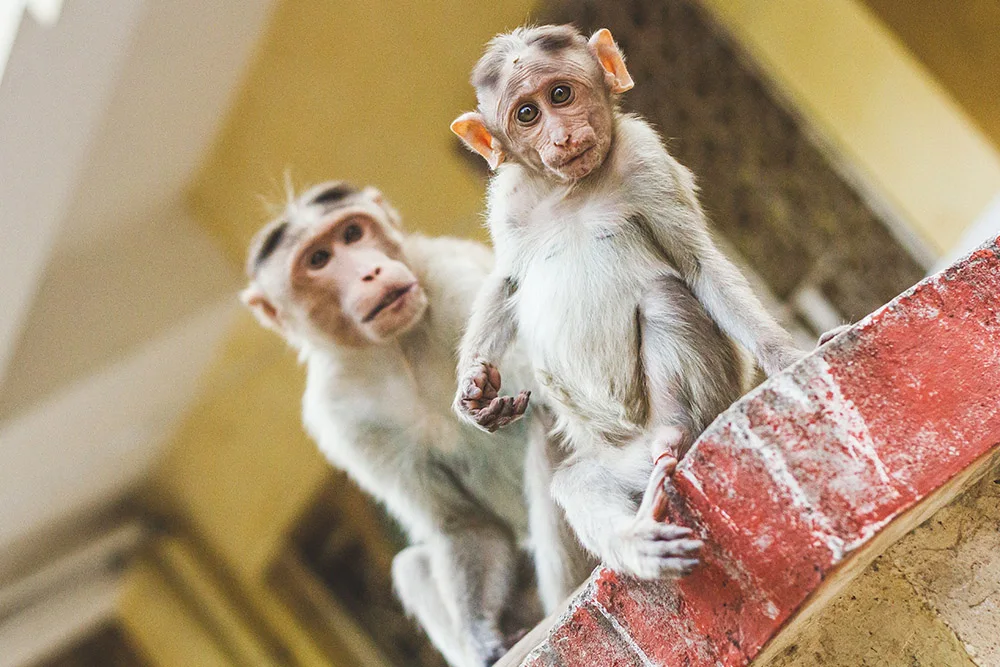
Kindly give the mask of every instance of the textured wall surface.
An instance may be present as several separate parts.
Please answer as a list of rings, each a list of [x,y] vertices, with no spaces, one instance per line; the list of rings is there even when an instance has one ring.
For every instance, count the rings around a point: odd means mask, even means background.
[[[878,555],[962,492],[965,486],[995,466],[1000,444],[1000,301],[1000,250],[994,242],[947,270],[918,284],[869,316],[844,335],[762,385],[728,410],[706,431],[675,473],[670,520],[695,527],[709,545],[703,562],[692,575],[677,582],[637,582],[600,568],[570,609],[523,665],[745,665],[756,658],[800,665],[801,635],[839,592]],[[924,662],[873,661],[869,664],[997,665],[996,493],[984,494],[981,488],[902,541],[887,556],[893,576],[867,582],[876,588],[911,587],[925,592],[909,611],[903,604],[893,611],[912,614],[913,629],[941,619],[964,641],[935,646]],[[867,609],[859,604],[855,616],[876,611],[880,595],[874,594]],[[972,586],[979,596],[969,605]]]

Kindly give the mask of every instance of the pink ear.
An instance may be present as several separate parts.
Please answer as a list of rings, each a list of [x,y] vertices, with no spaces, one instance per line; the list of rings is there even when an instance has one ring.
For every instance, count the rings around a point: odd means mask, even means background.
[[[283,328],[276,308],[266,296],[256,283],[251,283],[248,287],[241,292],[239,296],[242,303],[248,307],[262,325],[279,333],[283,333]]]
[[[495,170],[504,160],[504,154],[492,135],[486,127],[482,116],[475,112],[467,112],[458,117],[450,126],[451,130],[462,139],[465,144],[486,159],[491,169]]]
[[[609,80],[610,91],[614,94],[621,94],[634,87],[634,83],[625,65],[623,55],[615,43],[609,29],[603,28],[594,33],[588,43],[594,50],[597,57]]]

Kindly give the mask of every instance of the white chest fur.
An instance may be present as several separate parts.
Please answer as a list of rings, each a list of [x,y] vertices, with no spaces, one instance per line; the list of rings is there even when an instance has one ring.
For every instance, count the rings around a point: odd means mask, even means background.
[[[640,384],[638,311],[641,295],[657,275],[670,270],[613,189],[590,194],[562,191],[531,203],[515,213],[511,210],[501,244],[518,287],[514,299],[519,331],[532,362],[538,382],[566,427],[572,423],[591,429],[642,421],[644,397],[636,395]]]

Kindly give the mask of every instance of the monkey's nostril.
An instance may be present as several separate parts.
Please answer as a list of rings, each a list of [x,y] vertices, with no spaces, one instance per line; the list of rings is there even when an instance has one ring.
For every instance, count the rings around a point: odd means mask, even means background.
[[[374,275],[377,276],[381,273],[381,269],[380,267],[376,267],[374,270]]]

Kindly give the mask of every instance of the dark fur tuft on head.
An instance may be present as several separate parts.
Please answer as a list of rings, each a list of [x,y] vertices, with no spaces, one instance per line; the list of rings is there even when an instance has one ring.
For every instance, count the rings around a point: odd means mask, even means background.
[[[248,276],[253,277],[259,268],[277,249],[280,245],[288,228],[288,220],[276,220],[257,233],[251,243],[246,269]]]
[[[338,182],[325,187],[319,192],[311,198],[310,205],[323,205],[327,206],[335,204],[341,201],[349,196],[358,192],[354,186],[345,182]]]
[[[514,55],[534,46],[547,53],[554,53],[575,46],[586,46],[588,40],[574,25],[559,25],[529,26],[518,28],[510,32],[497,35],[488,43],[484,54],[477,63],[472,73],[471,84],[478,90],[494,90],[500,82],[506,64]]]

